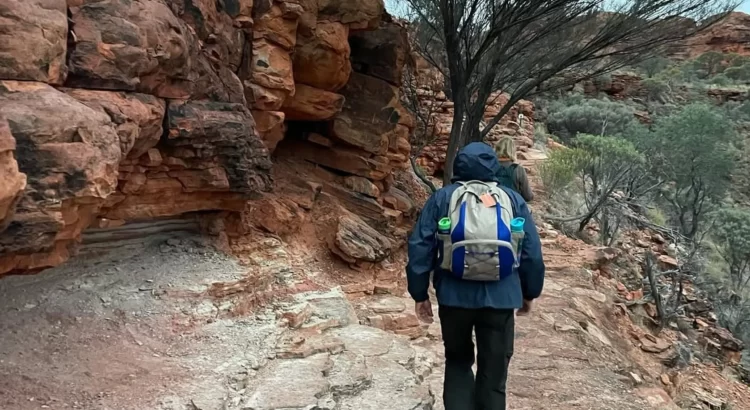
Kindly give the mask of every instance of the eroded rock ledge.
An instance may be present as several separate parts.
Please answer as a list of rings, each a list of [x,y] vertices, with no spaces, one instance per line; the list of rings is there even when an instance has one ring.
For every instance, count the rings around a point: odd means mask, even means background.
[[[399,225],[414,214],[410,198],[396,187],[394,174],[408,165],[409,135],[414,122],[400,104],[399,91],[405,58],[409,50],[405,30],[385,15],[383,1],[233,0],[8,0],[0,23],[8,27],[0,36],[0,136],[0,273],[30,271],[60,264],[74,253],[83,231],[203,211],[227,212],[246,226],[229,229],[236,233],[255,226],[284,235],[296,230],[291,225],[313,209],[320,194],[337,204],[333,209],[340,227],[327,226],[330,246],[350,264],[378,262],[398,244]]]

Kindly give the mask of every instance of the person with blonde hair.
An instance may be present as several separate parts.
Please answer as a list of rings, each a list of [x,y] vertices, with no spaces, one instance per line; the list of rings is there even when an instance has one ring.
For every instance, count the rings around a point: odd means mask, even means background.
[[[499,160],[501,166],[496,175],[496,179],[498,183],[517,192],[528,202],[533,200],[533,193],[531,189],[525,169],[517,163],[516,147],[512,137],[506,136],[496,143],[494,148]]]

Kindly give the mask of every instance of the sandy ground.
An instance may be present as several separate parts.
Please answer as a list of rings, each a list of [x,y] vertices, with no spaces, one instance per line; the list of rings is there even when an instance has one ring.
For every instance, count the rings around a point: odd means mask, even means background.
[[[232,283],[245,278],[269,273],[280,279],[309,274],[325,283],[331,280],[309,265],[296,269],[292,250],[272,238],[248,257],[257,264],[249,267],[202,244],[200,238],[182,238],[138,248],[118,249],[99,255],[82,257],[37,275],[9,277],[0,281],[0,408],[5,409],[247,409],[366,409],[369,402],[376,409],[394,388],[404,395],[392,410],[440,409],[442,366],[439,325],[433,325],[415,341],[355,323],[367,315],[368,306],[382,302],[383,295],[361,295],[348,302],[341,295],[320,304],[320,295],[328,291],[291,293],[243,315],[235,314],[240,298],[214,299],[207,294],[215,282]],[[606,295],[580,286],[591,280],[576,268],[550,272],[545,294],[533,316],[518,319],[517,349],[512,363],[510,409],[641,409],[649,407],[639,399],[625,370],[627,363],[599,316]],[[299,346],[312,346],[313,351],[278,358],[279,346],[305,329],[288,329],[276,313],[301,300],[310,301],[317,310],[306,321],[311,324],[332,317],[339,318],[331,330],[324,328]],[[338,372],[354,377],[356,370],[352,366],[360,356],[364,362],[363,389],[354,381],[337,390],[337,381],[329,374],[335,366],[345,366]],[[303,391],[299,397],[276,391],[273,386],[289,378],[299,378],[290,389]],[[398,311],[411,316],[411,301],[398,294]],[[386,374],[389,380],[408,380],[407,386],[396,387],[378,381],[376,376]],[[331,397],[330,406],[318,403],[319,397]],[[580,262],[574,258],[563,261],[574,265]],[[407,359],[396,357],[394,351],[407,355]]]
[[[439,324],[407,329],[411,338],[365,325],[388,319],[414,324],[413,304],[398,287],[390,295],[345,293],[334,286],[344,282],[354,288],[369,275],[338,271],[322,245],[299,242],[288,244],[267,236],[248,240],[238,258],[219,253],[197,236],[183,236],[142,245],[117,246],[102,253],[82,255],[61,266],[36,275],[5,277],[0,282],[0,409],[215,410],[442,410],[442,349]],[[658,363],[658,358],[646,358],[624,337],[618,325],[610,289],[597,289],[591,272],[585,269],[580,243],[561,238],[544,241],[548,274],[544,293],[531,317],[517,318],[516,352],[512,361],[509,388],[509,409],[608,410],[677,409],[650,370],[636,363]],[[402,270],[402,257],[391,260],[389,270]]]

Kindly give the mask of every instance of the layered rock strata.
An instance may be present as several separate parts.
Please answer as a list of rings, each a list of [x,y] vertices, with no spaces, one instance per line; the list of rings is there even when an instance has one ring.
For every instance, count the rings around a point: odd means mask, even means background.
[[[0,133],[0,273],[29,271],[59,264],[73,254],[84,230],[202,211],[226,211],[242,215],[252,202],[266,210],[243,219],[249,224],[277,231],[262,215],[298,215],[311,209],[319,192],[334,198],[349,211],[341,211],[340,229],[331,229],[332,247],[349,261],[379,262],[396,245],[389,237],[396,225],[414,212],[410,200],[393,186],[393,171],[407,165],[411,119],[399,102],[400,75],[408,48],[405,31],[386,17],[382,1],[234,0],[9,0],[0,7]],[[275,150],[290,168],[315,164],[321,174],[304,177],[312,195],[295,195],[293,185],[273,181],[271,155]],[[283,186],[275,196],[263,196],[279,185]]]

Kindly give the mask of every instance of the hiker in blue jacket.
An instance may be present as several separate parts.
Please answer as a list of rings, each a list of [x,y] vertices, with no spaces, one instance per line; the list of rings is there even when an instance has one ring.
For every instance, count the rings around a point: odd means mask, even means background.
[[[539,237],[527,204],[519,194],[508,188],[501,188],[509,197],[514,217],[526,218],[516,267],[496,281],[465,280],[440,267],[438,252],[438,221],[449,215],[451,195],[461,186],[460,182],[475,181],[493,182],[500,166],[493,148],[483,143],[470,143],[459,152],[454,164],[453,182],[434,193],[426,203],[408,242],[408,263],[406,267],[409,293],[415,301],[418,318],[431,323],[433,314],[428,295],[431,272],[439,306],[438,310],[444,343],[446,363],[443,398],[446,410],[504,410],[506,406],[506,384],[509,362],[513,353],[515,312],[523,316],[531,311],[533,300],[539,297],[542,291],[545,271]],[[478,354],[476,381],[472,368],[475,358],[471,331],[475,331]]]

